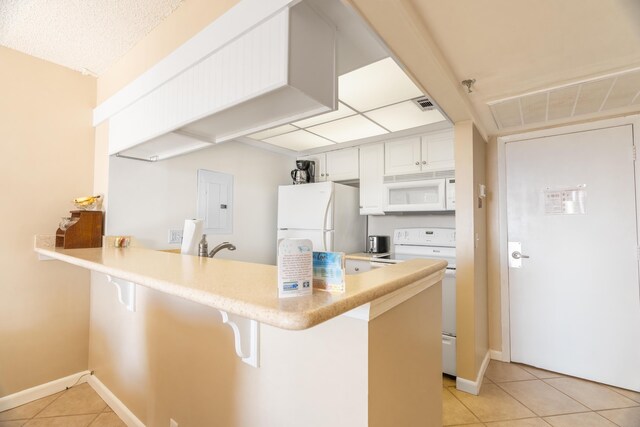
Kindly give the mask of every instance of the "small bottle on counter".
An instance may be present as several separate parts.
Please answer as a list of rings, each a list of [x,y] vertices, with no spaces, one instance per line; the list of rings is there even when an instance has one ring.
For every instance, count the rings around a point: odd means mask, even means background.
[[[203,234],[201,239],[199,243],[199,248],[198,255],[201,257],[208,257],[208,244],[206,238],[206,234]]]

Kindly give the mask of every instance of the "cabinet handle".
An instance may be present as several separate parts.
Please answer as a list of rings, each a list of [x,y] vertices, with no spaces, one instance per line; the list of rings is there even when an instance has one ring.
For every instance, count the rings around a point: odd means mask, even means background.
[[[420,162],[416,161],[418,162],[415,162],[415,165],[420,165]]]
[[[323,173],[321,173],[321,177],[324,177],[326,175]]]
[[[327,173],[326,176],[327,177],[330,175]]]
[[[356,266],[354,270],[357,271],[361,270],[357,267]]]
[[[426,161],[422,161],[422,164],[425,165],[426,165],[427,162]]]

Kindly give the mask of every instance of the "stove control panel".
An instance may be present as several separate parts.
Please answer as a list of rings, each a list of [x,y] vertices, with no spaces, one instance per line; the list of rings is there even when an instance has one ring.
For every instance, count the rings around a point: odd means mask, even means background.
[[[436,246],[449,247],[455,247],[455,229],[451,228],[407,228],[405,229],[398,229],[394,230],[394,238],[393,243],[397,245]]]

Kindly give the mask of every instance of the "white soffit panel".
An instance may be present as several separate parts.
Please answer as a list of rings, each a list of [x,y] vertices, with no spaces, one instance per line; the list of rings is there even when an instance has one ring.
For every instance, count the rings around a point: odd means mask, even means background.
[[[391,58],[386,58],[343,75],[339,77],[339,99],[356,110],[363,112],[424,95],[421,91]]]
[[[550,121],[582,116],[632,106],[640,103],[640,68],[626,71],[583,81],[563,86],[546,89],[532,93],[487,103],[499,129],[505,129],[533,124],[540,124]]]
[[[438,122],[445,120],[441,113],[436,109],[426,111],[422,111],[413,101],[406,101],[397,104],[385,107],[364,113],[364,115],[390,131],[394,132]]]
[[[268,138],[290,132],[294,131],[298,129],[294,126],[288,124],[269,129],[249,135],[248,136],[256,140],[260,140]]]
[[[360,115],[356,115],[308,128],[309,131],[328,139],[332,141],[341,142],[345,142],[388,133],[388,131],[365,117]]]
[[[264,139],[263,142],[296,151],[302,151],[334,144],[333,142],[304,130],[300,130]]]
[[[294,125],[301,128],[304,128],[346,117],[357,114],[356,112],[347,106],[340,102],[337,110],[327,113],[323,114],[307,119],[292,123]]]

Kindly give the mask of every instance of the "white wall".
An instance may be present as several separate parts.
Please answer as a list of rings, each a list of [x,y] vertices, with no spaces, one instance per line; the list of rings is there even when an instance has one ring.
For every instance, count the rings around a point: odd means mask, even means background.
[[[295,167],[293,158],[253,147],[236,141],[231,141],[183,156],[152,163],[114,157],[110,159],[109,174],[109,207],[107,217],[107,235],[134,235],[144,246],[152,248],[179,248],[179,245],[168,245],[168,229],[182,229],[185,218],[196,218],[197,169],[205,169],[232,174],[234,181],[233,234],[208,235],[209,248],[227,239],[237,246],[236,252],[222,251],[216,257],[263,263],[275,264],[277,197],[277,185],[290,184],[289,171]]]
[[[368,235],[387,235],[392,237],[394,229],[399,228],[430,227],[455,228],[455,215],[452,213],[448,213],[414,214],[375,216],[368,216]],[[389,244],[393,245],[392,240]]]

